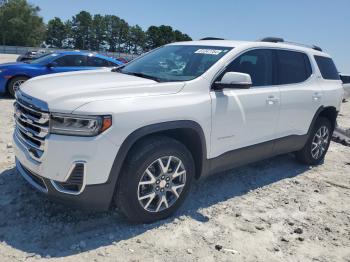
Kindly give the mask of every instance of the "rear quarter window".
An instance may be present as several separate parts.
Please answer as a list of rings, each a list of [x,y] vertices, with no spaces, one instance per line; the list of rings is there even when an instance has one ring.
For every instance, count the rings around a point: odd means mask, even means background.
[[[340,80],[340,77],[337,69],[332,59],[327,57],[319,56],[314,56],[320,71],[323,78],[329,80]]]

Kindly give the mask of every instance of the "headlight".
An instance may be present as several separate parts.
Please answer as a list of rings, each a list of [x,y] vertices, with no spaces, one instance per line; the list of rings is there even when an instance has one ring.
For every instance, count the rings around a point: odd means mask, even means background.
[[[95,136],[103,132],[109,128],[112,124],[112,116],[82,116],[67,114],[52,114],[51,116],[50,129],[50,133],[55,134],[67,135],[78,136]]]

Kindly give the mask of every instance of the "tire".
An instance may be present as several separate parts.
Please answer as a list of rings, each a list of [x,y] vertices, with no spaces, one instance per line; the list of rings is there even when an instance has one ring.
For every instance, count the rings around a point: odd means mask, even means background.
[[[323,117],[319,117],[316,121],[314,125],[307,141],[304,147],[300,151],[296,152],[296,156],[297,160],[303,164],[312,165],[318,165],[322,163],[327,152],[330,144],[333,131],[332,125],[328,119]],[[319,138],[320,134],[321,134],[322,139]]]
[[[195,169],[193,157],[189,151],[183,144],[172,138],[158,136],[153,138],[146,139],[137,144],[132,150],[127,158],[118,182],[117,191],[115,195],[115,202],[120,210],[130,221],[140,223],[149,223],[166,218],[173,214],[182,204],[189,192],[195,176]],[[159,159],[168,172],[164,172],[161,168]],[[178,196],[174,193],[171,189],[175,190]],[[153,175],[153,179],[149,174]]]
[[[15,95],[15,90],[22,84],[30,78],[23,76],[19,76],[11,79],[8,84],[8,92],[13,98]]]

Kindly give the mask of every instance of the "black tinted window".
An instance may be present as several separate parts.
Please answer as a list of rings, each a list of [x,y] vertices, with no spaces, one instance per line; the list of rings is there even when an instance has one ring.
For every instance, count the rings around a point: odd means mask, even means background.
[[[277,83],[280,85],[286,84],[299,83],[304,81],[308,79],[312,73],[311,65],[309,59],[306,54],[298,52],[282,50],[276,50],[277,56],[277,72],[278,70]]]
[[[332,59],[327,57],[317,56],[315,56],[315,59],[319,68],[323,78],[325,79],[332,80],[338,80],[340,79],[338,71]]]
[[[103,59],[102,59],[98,57],[88,57],[87,60],[88,62],[88,66],[95,67],[106,67],[115,66],[110,64],[113,64],[108,61]]]
[[[256,50],[249,51],[243,54],[234,60],[227,68],[224,72],[239,72],[249,74],[251,77],[253,86],[266,86],[273,85],[273,73],[272,68],[273,54],[271,50],[260,49]]]
[[[340,75],[340,77],[343,83],[345,84],[349,84],[350,82],[350,76]]]
[[[54,61],[57,65],[58,66],[66,67],[81,66],[86,66],[86,58],[85,56],[77,55],[67,55],[57,59]]]

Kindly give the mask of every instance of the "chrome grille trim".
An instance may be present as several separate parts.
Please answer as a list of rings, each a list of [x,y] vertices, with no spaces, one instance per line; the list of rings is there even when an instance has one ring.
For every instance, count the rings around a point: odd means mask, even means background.
[[[15,118],[15,122],[18,128],[23,132],[33,139],[41,143],[45,143],[41,141],[47,136],[47,132],[42,131],[38,132],[34,130],[29,127],[24,127],[16,117]]]
[[[41,125],[35,124],[33,120],[29,118],[23,113],[22,114],[18,119],[21,121],[33,126],[37,128],[40,128],[42,131],[43,132],[47,134],[49,133],[49,128],[47,128]]]
[[[15,109],[14,117],[16,126],[15,131],[15,135],[18,140],[26,150],[31,158],[36,161],[40,163],[43,157],[45,148],[45,140],[49,133],[49,124],[50,114],[46,111],[40,109],[35,105],[28,102],[20,101],[20,98],[16,97],[18,98],[14,104],[14,111]],[[34,102],[35,100],[31,101]]]

